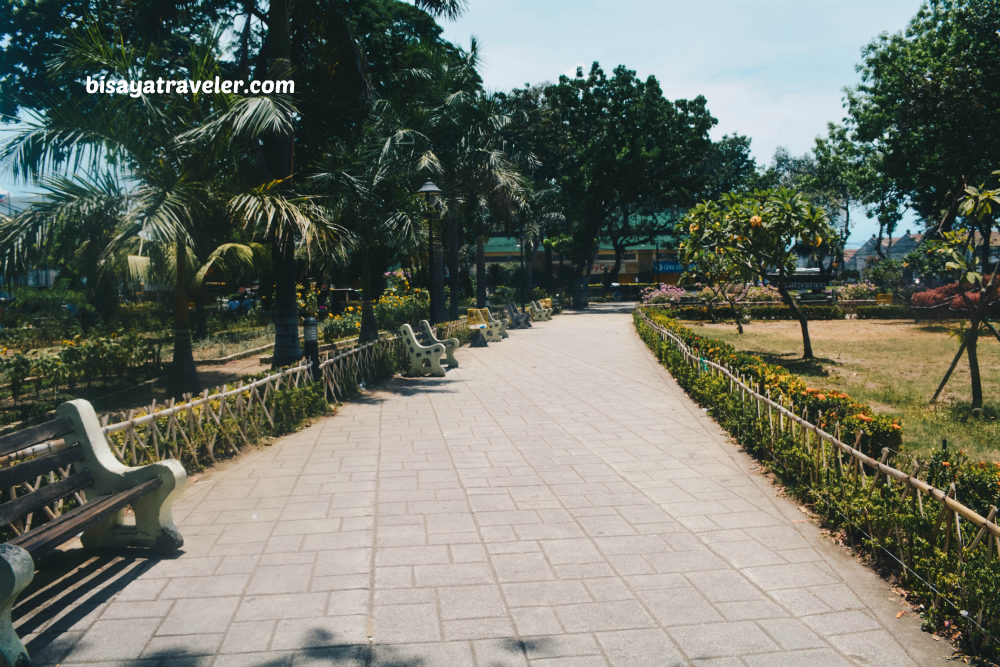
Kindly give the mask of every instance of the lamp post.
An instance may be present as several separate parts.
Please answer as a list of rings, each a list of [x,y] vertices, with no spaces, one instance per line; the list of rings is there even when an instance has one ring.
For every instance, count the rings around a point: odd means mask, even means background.
[[[428,267],[430,287],[430,313],[431,324],[437,324],[443,320],[441,310],[443,303],[443,275],[441,271],[443,264],[443,252],[440,240],[434,233],[433,211],[437,201],[437,197],[443,192],[429,178],[417,192],[424,198],[425,209],[428,213],[428,236],[429,244]]]

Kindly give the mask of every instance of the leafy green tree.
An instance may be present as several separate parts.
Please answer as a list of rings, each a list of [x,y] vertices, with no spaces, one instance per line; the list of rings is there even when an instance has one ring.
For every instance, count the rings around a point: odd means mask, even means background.
[[[1000,5],[990,0],[926,0],[903,33],[882,35],[866,47],[860,67],[861,82],[847,97],[848,122],[855,142],[873,153],[878,159],[875,168],[879,179],[869,182],[875,192],[867,197],[871,201],[881,200],[881,207],[886,215],[905,206],[913,209],[920,217],[942,232],[953,228],[967,183],[983,182],[992,169],[1000,148],[1000,84],[995,63],[1000,61]]]
[[[575,78],[563,77],[540,91],[529,89],[513,91],[510,95],[527,110],[525,117],[532,126],[527,143],[541,164],[534,177],[540,189],[556,186],[562,198],[565,223],[559,231],[572,241],[565,245],[573,270],[573,302],[578,308],[586,304],[581,286],[590,282],[589,273],[598,248],[598,239],[612,232],[620,240],[636,237],[632,224],[640,214],[658,213],[673,208],[685,208],[695,201],[702,186],[702,169],[713,149],[707,134],[716,121],[707,111],[705,99],[666,101],[655,77],[640,80],[625,66],[616,67],[609,78],[596,62],[585,77],[581,69]],[[607,224],[612,220],[620,222],[612,231]]]
[[[196,220],[206,212],[206,202],[213,200],[213,159],[206,159],[205,146],[178,141],[179,134],[208,116],[207,100],[188,100],[175,95],[139,98],[101,97],[99,105],[84,111],[62,103],[46,108],[37,120],[26,124],[3,149],[2,156],[14,174],[36,180],[44,176],[48,192],[41,203],[13,219],[0,238],[0,246],[8,257],[29,259],[38,248],[24,239],[43,239],[63,226],[50,224],[52,220],[63,220],[71,226],[97,214],[110,223],[115,236],[98,253],[114,254],[137,237],[171,255],[175,288],[174,327],[174,354],[170,383],[174,395],[200,390],[191,344],[189,292]],[[120,76],[135,72],[142,55],[122,46],[122,40],[107,41],[96,29],[73,34],[65,44],[56,68],[76,72],[108,72]],[[213,77],[215,61],[209,55],[211,44],[204,44],[201,50],[191,54],[190,75],[199,78]]]
[[[385,267],[373,266],[377,257],[385,256],[390,249],[417,245],[422,213],[411,186],[412,176],[416,170],[415,157],[400,144],[407,144],[409,132],[393,126],[391,115],[373,116],[373,122],[364,128],[364,135],[355,145],[330,152],[320,164],[319,171],[309,177],[328,198],[333,217],[344,231],[346,245],[360,256],[363,300],[359,342],[364,343],[377,339],[378,332],[373,303],[377,296],[373,276]]]
[[[772,190],[756,190],[749,194],[728,193],[716,200],[704,202],[692,208],[677,230],[688,235],[681,245],[680,259],[685,264],[705,253],[719,254],[719,262],[759,281],[771,281],[777,288],[783,300],[799,321],[803,339],[803,358],[813,358],[806,316],[797,304],[788,287],[794,277],[798,256],[796,246],[800,244],[817,248],[826,248],[827,255],[835,251],[837,242],[836,232],[830,225],[825,212],[800,193],[784,188]]]

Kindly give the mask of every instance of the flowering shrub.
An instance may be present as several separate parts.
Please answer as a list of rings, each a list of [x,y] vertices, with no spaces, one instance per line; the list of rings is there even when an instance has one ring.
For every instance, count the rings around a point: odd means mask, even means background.
[[[946,304],[949,309],[963,311],[968,309],[966,301],[963,297],[958,282],[912,294],[912,305],[919,307],[932,307],[941,306]],[[980,296],[978,290],[966,291],[966,296],[974,308],[979,307]],[[995,303],[999,300],[995,297],[991,303]]]
[[[647,315],[660,326],[665,328],[682,340],[691,350],[704,358],[729,367],[735,372],[747,377],[750,384],[759,385],[761,393],[769,393],[772,398],[781,402],[799,415],[805,410],[806,419],[830,432],[839,421],[843,439],[853,441],[859,431],[863,433],[861,449],[870,455],[879,456],[882,448],[887,446],[896,449],[901,447],[901,425],[898,419],[876,413],[867,405],[854,400],[847,394],[831,390],[827,391],[807,386],[803,379],[779,366],[768,363],[757,356],[737,351],[733,346],[718,340],[700,336],[662,313],[648,310]]]
[[[15,353],[4,348],[0,356],[0,371],[10,384],[12,398],[16,402],[23,393],[24,382],[31,376],[35,377],[35,393],[39,394],[46,382],[54,392],[61,386],[72,387],[83,380],[89,385],[99,378],[105,381],[127,378],[136,379],[157,373],[161,370],[162,362],[161,356],[162,344],[156,340],[131,332],[121,335],[114,333],[106,337],[84,338],[79,335],[61,341],[61,349],[54,353],[35,350],[25,353]]]
[[[404,323],[415,325],[422,319],[429,318],[429,296],[427,292],[418,288],[409,293],[387,292],[373,304],[376,321],[380,330],[395,331]],[[329,342],[358,335],[361,327],[361,306],[348,306],[342,314],[334,316],[325,321],[323,328],[324,341]]]
[[[661,284],[657,287],[650,287],[642,290],[642,303],[647,304],[666,304],[677,303],[680,299],[686,295],[686,291],[682,288],[672,285]]]
[[[744,300],[748,302],[764,302],[781,301],[781,297],[777,288],[769,285],[767,286],[754,286],[749,288]]]
[[[835,288],[839,299],[850,300],[874,299],[880,291],[877,286],[869,281],[866,281],[858,283],[854,283]]]

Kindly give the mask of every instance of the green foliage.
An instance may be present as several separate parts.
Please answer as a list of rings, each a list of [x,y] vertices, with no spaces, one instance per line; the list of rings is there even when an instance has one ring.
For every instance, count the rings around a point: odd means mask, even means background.
[[[885,258],[879,261],[867,271],[867,277],[876,285],[885,291],[893,291],[903,285],[903,261]]]
[[[162,343],[156,339],[131,332],[123,335],[114,334],[104,337],[84,338],[79,335],[62,341],[58,352],[6,353],[0,354],[0,371],[10,384],[12,398],[16,403],[23,394],[24,381],[30,376],[35,376],[35,395],[39,397],[46,384],[54,395],[61,387],[71,388],[84,381],[89,387],[97,378],[105,382],[126,380],[136,382],[157,374],[162,368]]]
[[[286,386],[274,392],[272,418],[275,422],[271,435],[279,435],[292,432],[298,429],[307,418],[324,414],[329,411],[329,406],[326,401],[325,392],[325,385],[321,382],[309,382],[296,387]]]
[[[712,320],[721,319],[725,320],[734,319],[735,315],[730,306],[697,306],[679,305],[671,307],[668,311],[671,317],[684,320]],[[760,305],[746,304],[741,307],[741,312],[744,317],[743,321],[758,320],[795,320],[798,316],[786,305]],[[827,306],[799,306],[801,310],[809,320],[831,320],[844,318],[844,312],[839,306]]]
[[[394,332],[404,323],[408,323],[415,327],[420,320],[429,318],[429,294],[425,291],[417,287],[412,292],[406,293],[386,292],[374,305],[374,313],[379,330]],[[323,323],[323,338],[326,343],[346,338],[357,336],[361,329],[361,306],[349,306],[345,312],[331,317]]]
[[[811,506],[829,526],[840,529],[851,544],[867,553],[876,568],[899,577],[915,602],[924,603],[926,623],[932,628],[959,628],[959,638],[969,650],[995,660],[998,648],[987,638],[1000,632],[1000,602],[995,593],[1000,582],[1000,562],[982,543],[975,551],[960,553],[953,533],[947,542],[936,526],[939,504],[925,497],[920,504],[913,493],[902,499],[899,487],[868,471],[867,477],[854,473],[848,457],[839,457],[831,445],[808,444],[809,435],[789,428],[789,420],[769,419],[767,411],[730,390],[729,379],[688,363],[671,342],[662,342],[657,332],[647,325],[637,310],[634,316],[637,332],[686,391],[714,417],[750,453],[774,472],[797,498]],[[860,432],[859,448],[877,459],[885,447],[890,448],[889,464],[909,472],[910,456],[898,453],[902,424],[888,416],[875,413],[845,394],[808,387],[801,378],[750,355],[739,353],[726,344],[696,335],[662,314],[647,312],[656,324],[682,339],[697,355],[728,366],[748,379],[748,383],[831,434],[839,424],[841,441],[853,443]],[[1000,502],[1000,464],[969,461],[962,453],[940,451],[923,467],[922,479],[942,489],[955,482],[958,500],[983,515]],[[966,609],[985,629],[985,634],[958,612]],[[927,583],[945,594],[958,608],[939,600]]]
[[[708,253],[718,256],[712,261],[732,272],[737,272],[761,281],[767,280],[772,271],[777,271],[779,290],[794,274],[798,259],[797,246],[808,247],[821,254],[835,250],[839,241],[824,211],[800,193],[783,188],[772,190],[757,190],[748,194],[728,193],[716,200],[701,203],[690,210],[676,230],[688,237],[681,243],[680,262],[686,264]]]
[[[911,207],[923,219],[948,231],[956,219],[958,202],[966,182],[979,183],[990,173],[1000,152],[1000,87],[985,83],[980,73],[989,71],[1000,58],[1000,36],[995,29],[1000,22],[1000,5],[990,0],[925,0],[905,31],[894,34],[882,34],[866,47],[859,69],[862,81],[848,96],[848,119],[855,143],[873,154],[876,177],[869,180],[866,202],[895,211],[905,205]]]

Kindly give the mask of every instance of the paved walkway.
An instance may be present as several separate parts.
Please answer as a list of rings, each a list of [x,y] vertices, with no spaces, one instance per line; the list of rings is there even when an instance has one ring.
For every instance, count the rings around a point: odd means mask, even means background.
[[[921,631],[889,586],[849,557],[760,475],[755,467],[683,393],[637,339],[625,310],[563,315],[483,349],[460,349],[461,368],[440,379],[397,379],[319,423],[203,476],[190,486],[177,512],[186,552],[175,560],[148,561],[142,556],[81,562],[70,574],[76,595],[48,606],[28,597],[23,629],[34,633],[30,646],[38,662],[119,664],[292,665],[605,665],[941,664],[950,650]]]

